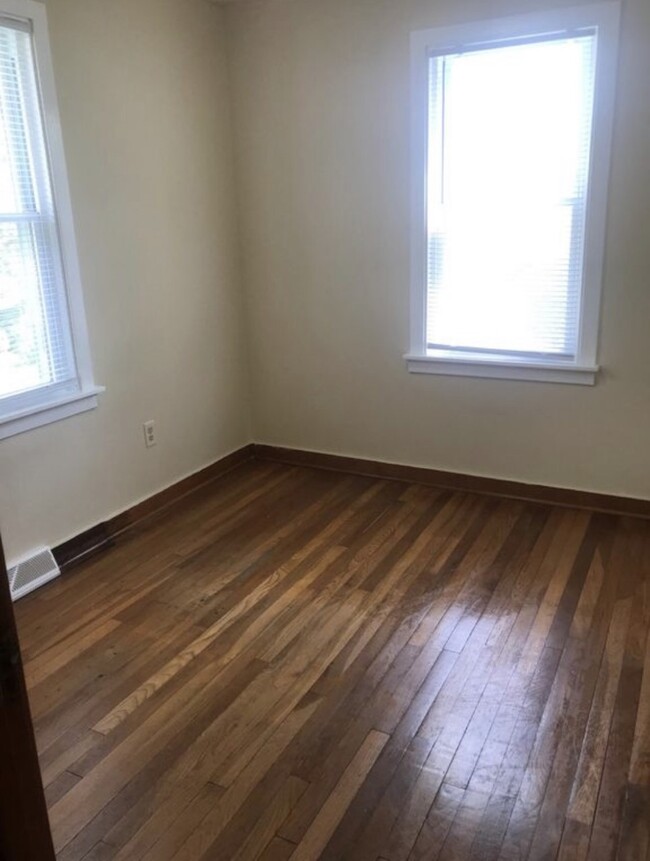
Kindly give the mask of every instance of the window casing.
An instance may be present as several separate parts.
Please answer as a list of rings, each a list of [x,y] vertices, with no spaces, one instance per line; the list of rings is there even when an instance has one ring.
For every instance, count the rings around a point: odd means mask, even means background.
[[[94,385],[83,308],[73,223],[48,41],[45,7],[31,0],[0,0],[0,439],[95,407],[100,389]]]
[[[411,345],[407,359],[409,370],[416,372],[594,384],[597,371],[597,342],[605,234],[607,186],[611,146],[619,4],[604,3],[415,33],[412,37],[413,107]]]

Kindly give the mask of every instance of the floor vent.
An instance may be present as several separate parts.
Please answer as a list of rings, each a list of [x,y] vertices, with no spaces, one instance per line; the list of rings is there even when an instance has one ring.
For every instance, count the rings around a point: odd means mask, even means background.
[[[15,601],[60,575],[60,570],[50,549],[45,548],[34,553],[29,557],[10,568],[8,572],[12,599]]]

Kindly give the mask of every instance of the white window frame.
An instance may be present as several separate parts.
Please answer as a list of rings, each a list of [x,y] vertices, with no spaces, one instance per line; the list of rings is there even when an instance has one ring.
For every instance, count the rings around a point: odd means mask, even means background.
[[[49,41],[46,9],[43,4],[34,0],[0,0],[0,16],[28,23],[32,32],[37,78],[40,94],[42,115],[63,267],[69,320],[77,374],[74,385],[62,388],[54,384],[12,398],[13,412],[3,412],[0,399],[0,440],[95,408],[98,404],[97,396],[105,389],[95,385],[93,375],[83,300],[72,209]]]
[[[620,8],[619,2],[598,3],[417,32],[411,34],[412,134],[412,187],[410,349],[405,358],[409,372],[595,385],[598,369],[598,338],[606,232],[608,190],[613,130]],[[591,156],[587,203],[583,277],[577,355],[572,361],[511,358],[507,356],[488,357],[431,350],[427,350],[426,324],[427,314],[427,184],[429,57],[432,52],[454,51],[459,45],[488,47],[493,42],[580,30],[595,27],[598,33]]]

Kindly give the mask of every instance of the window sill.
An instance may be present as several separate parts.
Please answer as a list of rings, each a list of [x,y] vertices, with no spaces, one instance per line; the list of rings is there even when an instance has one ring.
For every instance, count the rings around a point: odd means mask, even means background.
[[[521,361],[480,358],[447,354],[426,355],[406,354],[407,370],[412,373],[528,381],[545,382],[591,386],[595,385],[597,374],[599,369],[598,365],[578,365],[574,363]]]
[[[0,417],[0,440],[82,413],[96,408],[98,404],[97,396],[106,390],[102,387],[95,386],[77,393],[60,396],[54,400]]]

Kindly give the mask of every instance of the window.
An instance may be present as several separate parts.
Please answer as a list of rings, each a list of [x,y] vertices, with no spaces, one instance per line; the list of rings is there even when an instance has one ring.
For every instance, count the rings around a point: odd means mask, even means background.
[[[41,4],[27,0],[0,0],[0,438],[95,407],[98,389],[93,386],[80,291],[73,227],[47,38],[46,11]]]
[[[606,197],[613,117],[613,82],[618,25],[618,4],[605,3],[454,28],[417,33],[413,35],[414,137],[412,305],[412,342],[408,362],[411,371],[594,384],[597,369],[597,337],[605,232]]]

